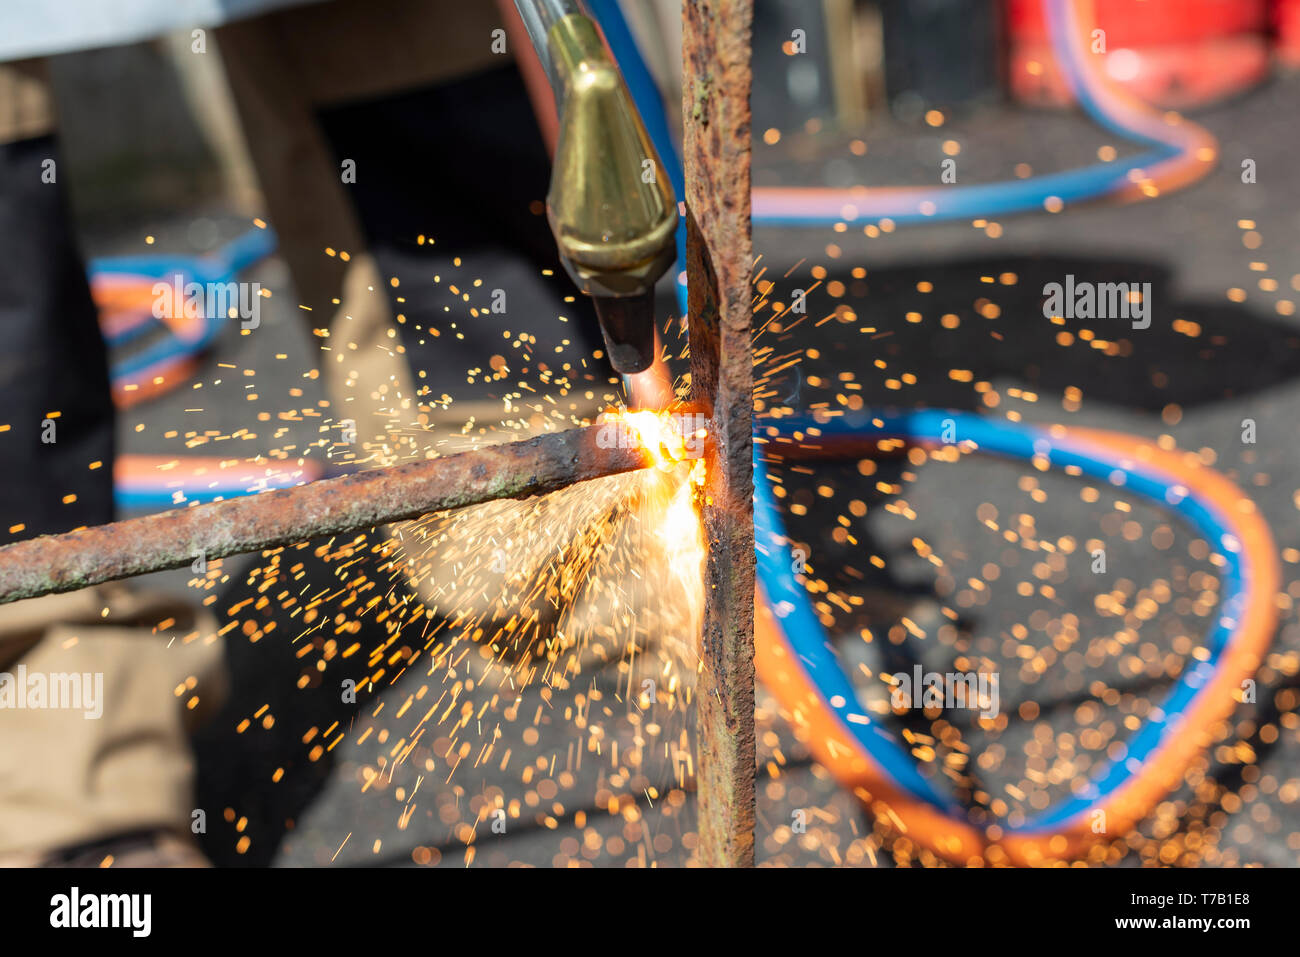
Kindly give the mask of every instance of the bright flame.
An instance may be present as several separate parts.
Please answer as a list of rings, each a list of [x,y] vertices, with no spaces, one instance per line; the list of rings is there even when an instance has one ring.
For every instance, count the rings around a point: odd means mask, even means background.
[[[692,603],[689,620],[694,624],[702,620],[703,597],[700,585],[703,580],[705,549],[704,532],[697,503],[698,494],[703,489],[704,477],[703,459],[697,459],[687,470],[685,480],[675,479],[663,505],[662,521],[658,524],[656,533],[664,552],[670,574],[679,584],[684,595],[690,596]]]
[[[641,446],[650,454],[658,468],[664,471],[672,471],[687,458],[686,441],[688,437],[683,435],[681,427],[671,413],[646,410],[631,411],[625,410],[611,415],[635,435]]]
[[[687,603],[688,619],[694,626],[702,622],[703,594],[701,586],[706,548],[699,507],[704,495],[706,469],[702,451],[706,432],[700,417],[681,413],[644,410],[623,410],[606,415],[632,432],[654,461],[657,470],[646,474],[642,522],[654,530],[666,569]]]

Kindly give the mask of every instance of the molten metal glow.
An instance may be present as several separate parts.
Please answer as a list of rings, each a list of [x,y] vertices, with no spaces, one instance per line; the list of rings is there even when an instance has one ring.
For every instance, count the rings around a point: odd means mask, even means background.
[[[640,444],[653,459],[656,469],[644,478],[645,504],[643,519],[655,529],[665,567],[676,585],[673,591],[689,602],[687,618],[693,629],[702,621],[702,593],[698,585],[702,579],[705,545],[699,507],[704,492],[705,462],[702,453],[705,430],[694,415],[646,410],[623,410],[610,415],[636,436]]]

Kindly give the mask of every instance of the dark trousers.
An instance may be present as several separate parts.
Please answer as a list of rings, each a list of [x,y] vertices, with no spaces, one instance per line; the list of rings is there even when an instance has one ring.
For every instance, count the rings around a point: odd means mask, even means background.
[[[59,160],[53,135],[0,144],[0,427],[0,530],[0,545],[37,535],[108,522],[113,518],[114,417],[105,344],[101,336],[83,264],[73,236],[60,176],[52,183],[43,181],[44,160]]]

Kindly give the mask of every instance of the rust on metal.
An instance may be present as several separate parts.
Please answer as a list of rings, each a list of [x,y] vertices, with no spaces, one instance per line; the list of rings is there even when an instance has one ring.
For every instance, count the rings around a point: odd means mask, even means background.
[[[688,235],[687,250],[692,397],[711,419],[705,523],[708,547],[705,614],[700,650],[702,666],[697,690],[698,730],[699,860],[707,866],[753,866],[754,860],[755,784],[754,675],[753,657],[754,539],[753,534],[751,276],[750,170],[751,166],[750,116],[752,0],[685,0],[683,14],[683,67],[684,153]]]
[[[501,498],[519,498],[554,491],[574,483],[645,467],[647,460],[640,448],[603,448],[597,425],[437,458],[377,469],[285,489],[146,516],[61,534],[37,537],[0,548],[0,604],[49,593],[64,592],[131,576],[189,565],[202,553],[205,561],[363,529]]]

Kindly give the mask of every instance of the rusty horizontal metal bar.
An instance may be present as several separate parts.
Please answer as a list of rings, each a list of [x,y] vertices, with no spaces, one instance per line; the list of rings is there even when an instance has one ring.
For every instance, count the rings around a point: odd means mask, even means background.
[[[596,425],[433,459],[381,468],[276,491],[160,513],[56,535],[41,536],[0,548],[0,604],[49,593],[65,592],[113,580],[192,564],[199,554],[210,560],[367,528],[503,498],[519,498],[554,491],[575,483],[645,467],[648,458],[639,448],[601,448]]]

